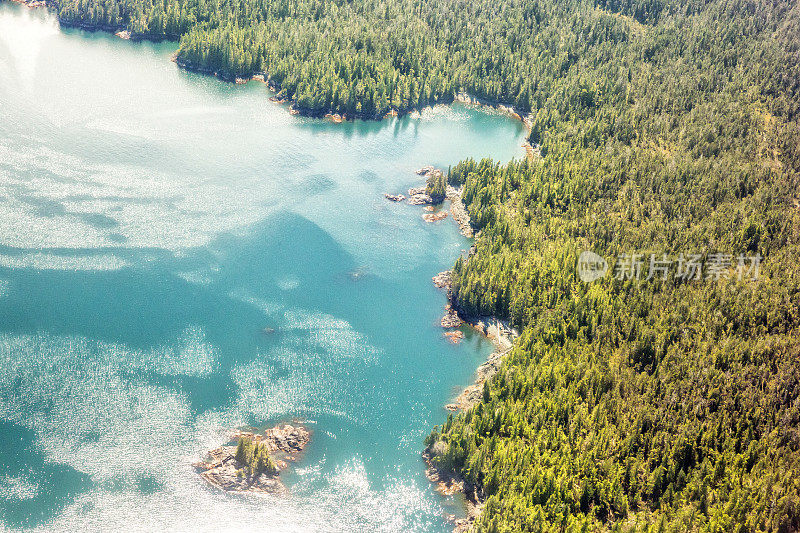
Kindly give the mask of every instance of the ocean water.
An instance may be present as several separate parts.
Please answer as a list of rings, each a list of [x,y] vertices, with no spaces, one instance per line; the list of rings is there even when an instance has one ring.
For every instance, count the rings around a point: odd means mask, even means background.
[[[291,116],[285,107],[270,102],[264,84],[233,85],[179,70],[170,60],[175,44],[134,43],[105,34],[61,29],[47,12],[0,2],[0,518],[4,528],[55,531],[110,530],[449,531],[445,515],[462,513],[459,500],[438,495],[426,480],[420,455],[424,436],[447,416],[443,406],[466,384],[493,347],[471,333],[460,345],[449,345],[437,324],[446,299],[429,281],[469,246],[451,220],[425,224],[421,208],[387,202],[382,195],[422,184],[414,169],[430,163],[444,168],[466,157],[522,157],[523,125],[505,116],[456,105],[432,108],[412,118],[340,124]],[[226,431],[243,426],[263,427],[297,418],[306,421],[314,436],[299,465],[283,476],[291,494],[286,497],[229,495],[205,485],[190,465],[225,440]]]

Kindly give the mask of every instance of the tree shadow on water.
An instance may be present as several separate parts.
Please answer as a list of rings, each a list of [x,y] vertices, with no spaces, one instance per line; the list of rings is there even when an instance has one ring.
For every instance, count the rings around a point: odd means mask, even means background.
[[[346,287],[336,281],[355,268],[354,260],[329,234],[310,221],[296,214],[283,212],[270,217],[241,235],[224,235],[206,249],[198,250],[180,258],[161,258],[155,261],[142,261],[135,250],[126,251],[133,266],[115,270],[77,270],[1,269],[0,276],[11,281],[9,289],[0,302],[0,332],[21,335],[76,336],[145,352],[169,349],[191,328],[202,328],[204,342],[214,349],[215,362],[212,373],[198,376],[174,375],[149,368],[123,367],[119,370],[127,377],[180,390],[185,393],[195,414],[229,405],[237,393],[232,372],[265,353],[288,335],[298,335],[302,332],[282,330],[282,309],[292,307],[334,313]],[[210,273],[207,280],[201,283],[188,281],[181,273],[193,269],[207,269]],[[288,371],[280,361],[269,361],[278,376]],[[267,312],[259,302],[264,302],[278,312]]]

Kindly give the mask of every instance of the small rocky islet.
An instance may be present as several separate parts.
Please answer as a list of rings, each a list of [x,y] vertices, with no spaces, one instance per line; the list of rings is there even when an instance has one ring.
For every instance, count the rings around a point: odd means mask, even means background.
[[[201,477],[211,485],[226,492],[245,493],[243,492],[278,494],[286,493],[287,489],[280,479],[280,473],[297,460],[299,455],[310,441],[311,433],[305,426],[285,423],[268,429],[261,433],[249,431],[237,431],[230,435],[229,443],[209,451],[204,460],[193,464]]]
[[[398,203],[405,202],[410,205],[425,206],[426,213],[422,213],[422,218],[427,222],[431,223],[438,222],[450,216],[457,224],[461,233],[468,238],[474,237],[474,231],[470,223],[469,215],[461,199],[461,189],[448,184],[447,178],[442,170],[429,165],[416,170],[416,174],[426,178],[426,186],[408,188],[407,195],[401,194],[384,193],[384,197],[389,201]],[[444,200],[448,200],[450,204],[450,212],[436,209]]]

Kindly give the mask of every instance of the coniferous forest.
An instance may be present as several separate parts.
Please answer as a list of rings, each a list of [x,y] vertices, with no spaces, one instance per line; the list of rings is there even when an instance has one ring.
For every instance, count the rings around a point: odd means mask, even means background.
[[[265,73],[297,107],[311,114],[338,112],[349,116],[378,117],[452,99],[459,92],[510,105],[531,119],[531,140],[542,156],[519,162],[464,161],[452,168],[447,180],[464,188],[463,199],[478,233],[473,251],[454,266],[454,295],[461,312],[468,315],[493,315],[509,320],[522,334],[474,408],[451,417],[428,437],[427,444],[439,451],[434,461],[480,487],[488,500],[474,528],[483,531],[797,531],[800,525],[800,3],[790,0],[351,0],[64,0],[56,7],[62,22],[89,27],[126,28],[139,38],[180,38],[179,62],[230,77]],[[588,249],[615,263],[627,253],[643,255],[642,277],[608,275],[589,284],[577,277],[577,258]],[[647,275],[650,255],[674,257],[696,253],[705,262],[722,257],[723,268],[694,277]],[[738,256],[760,257],[760,271],[741,273]]]

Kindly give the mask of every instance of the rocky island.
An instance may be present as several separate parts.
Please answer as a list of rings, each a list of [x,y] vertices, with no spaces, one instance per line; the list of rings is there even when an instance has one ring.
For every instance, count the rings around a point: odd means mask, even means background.
[[[282,493],[286,492],[286,488],[279,478],[280,472],[298,457],[310,440],[310,431],[301,425],[280,424],[261,433],[242,431],[232,434],[228,445],[221,446],[209,452],[205,460],[194,464],[201,477],[213,486],[229,492]]]
[[[431,223],[441,221],[450,215],[457,224],[462,234],[470,239],[475,235],[470,220],[469,215],[461,199],[461,188],[456,188],[448,183],[448,176],[441,170],[429,165],[416,170],[416,174],[425,178],[426,182],[425,186],[413,187],[407,190],[408,197],[402,194],[383,193],[386,199],[393,202],[405,202],[410,205],[425,206],[426,212],[421,216],[425,221]],[[436,208],[446,200],[450,201],[450,213]]]

